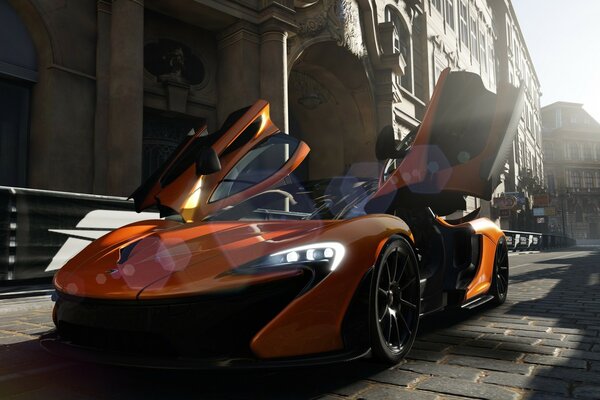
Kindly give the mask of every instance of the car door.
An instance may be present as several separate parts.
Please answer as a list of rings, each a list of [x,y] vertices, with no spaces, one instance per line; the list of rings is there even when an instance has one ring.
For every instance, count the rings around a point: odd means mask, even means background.
[[[497,186],[517,130],[517,126],[523,109],[524,89],[507,84],[498,84],[497,94],[486,90],[479,75],[462,71],[452,72],[447,69],[442,72],[411,147],[403,158],[397,162],[397,168],[382,181],[379,189],[367,204],[367,212],[388,212],[394,208],[427,206],[448,209],[458,207],[465,196],[473,196],[488,200]]]
[[[216,211],[259,193],[282,180],[294,170],[308,154],[309,148],[305,143],[280,131],[270,120],[268,102],[259,99],[253,106],[232,113],[218,131],[209,134],[205,127],[192,133],[182,142],[165,163],[134,192],[130,197],[134,199],[136,211],[140,212],[148,207],[157,206],[163,215],[178,213],[185,221],[195,221],[200,220]]]

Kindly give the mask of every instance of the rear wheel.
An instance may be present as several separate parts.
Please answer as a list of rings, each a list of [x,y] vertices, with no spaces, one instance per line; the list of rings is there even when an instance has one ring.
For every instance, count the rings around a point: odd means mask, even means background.
[[[498,242],[494,260],[494,270],[491,285],[491,290],[490,294],[494,297],[493,304],[500,305],[504,303],[507,297],[509,277],[509,272],[508,251],[505,238],[501,237]]]
[[[370,328],[371,346],[374,356],[379,360],[390,363],[397,363],[408,353],[415,339],[419,322],[420,304],[419,276],[416,258],[411,246],[404,238],[399,237],[391,240],[383,249],[375,268],[370,294]]]

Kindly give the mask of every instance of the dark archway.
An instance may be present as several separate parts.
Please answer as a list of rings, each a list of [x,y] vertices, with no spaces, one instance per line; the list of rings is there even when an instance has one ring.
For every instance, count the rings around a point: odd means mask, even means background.
[[[27,186],[27,149],[29,137],[29,124],[31,87],[37,80],[37,52],[27,29],[14,9],[5,1],[0,1],[0,185],[15,186]]]
[[[142,162],[142,181],[146,180],[156,170],[163,164],[191,130],[196,130],[202,127],[206,122],[203,118],[194,118],[189,116],[171,112],[158,110],[146,107],[144,110],[143,123]]]
[[[333,42],[323,42],[312,45],[304,51],[292,67],[289,79],[289,99],[290,133],[306,142],[312,148],[307,164],[299,173],[305,178],[314,179],[345,174],[352,166],[363,162],[374,161],[374,146],[376,134],[376,117],[374,101],[368,78],[362,61],[347,50]],[[373,170],[363,172],[372,174]]]

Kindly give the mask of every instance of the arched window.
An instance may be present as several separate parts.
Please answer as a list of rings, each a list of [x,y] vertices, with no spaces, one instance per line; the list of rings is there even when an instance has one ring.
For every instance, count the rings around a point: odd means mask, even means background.
[[[0,185],[13,186],[27,186],[27,151],[29,132],[29,108],[32,84],[37,81],[37,54],[32,40],[27,29],[16,12],[7,1],[0,1],[0,38],[8,38],[2,41],[0,48]]]
[[[556,189],[555,179],[554,174],[548,174],[546,177],[546,182],[548,189],[549,193],[554,194]]]
[[[593,149],[591,145],[586,144],[582,147],[583,153],[583,158],[585,161],[589,161],[593,160]]]
[[[581,178],[581,174],[580,172],[575,170],[571,170],[569,174],[569,178],[570,182],[569,186],[573,188],[581,188],[581,183],[582,185]]]
[[[569,143],[567,147],[567,151],[568,151],[567,155],[568,159],[573,160],[580,160],[580,158],[579,147],[577,143]]]
[[[592,172],[593,171],[585,171],[584,174],[584,187],[586,188],[590,188],[594,187],[594,176]]]
[[[600,161],[600,144],[596,144],[595,147],[595,160],[596,160]]]
[[[554,148],[554,143],[552,142],[545,142],[543,146],[544,148],[544,157],[548,160],[553,160],[555,155]]]
[[[404,73],[396,83],[401,85],[403,88],[412,93],[413,91],[413,68],[411,36],[409,30],[397,11],[390,7],[387,7],[385,15],[386,19],[386,22],[392,22],[395,28],[394,43],[394,52],[397,52],[401,53],[406,64]]]

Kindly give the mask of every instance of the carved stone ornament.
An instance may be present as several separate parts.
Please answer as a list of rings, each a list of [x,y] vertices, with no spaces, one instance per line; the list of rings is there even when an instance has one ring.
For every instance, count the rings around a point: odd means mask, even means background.
[[[314,17],[309,18],[299,23],[298,35],[302,36],[306,36],[310,37],[315,36],[324,31],[327,25],[327,17],[323,15],[319,15]]]
[[[183,84],[197,85],[203,82],[206,77],[205,67],[200,59],[194,55],[189,47],[181,43],[167,39],[160,39],[160,40],[146,44],[144,48],[144,66],[146,70],[156,77],[157,81],[168,82],[175,82]]]
[[[305,18],[298,18],[298,35],[301,37],[314,37],[326,33],[341,46],[345,47],[354,54],[360,57],[364,56],[366,52],[362,37],[362,32],[360,24],[360,11],[358,5],[355,0],[323,0],[311,7]]]
[[[290,90],[299,94],[297,102],[304,107],[310,110],[314,109],[321,105],[330,101],[335,101],[331,93],[321,84],[310,76],[304,73],[296,71],[292,71],[289,78],[289,82]]]

